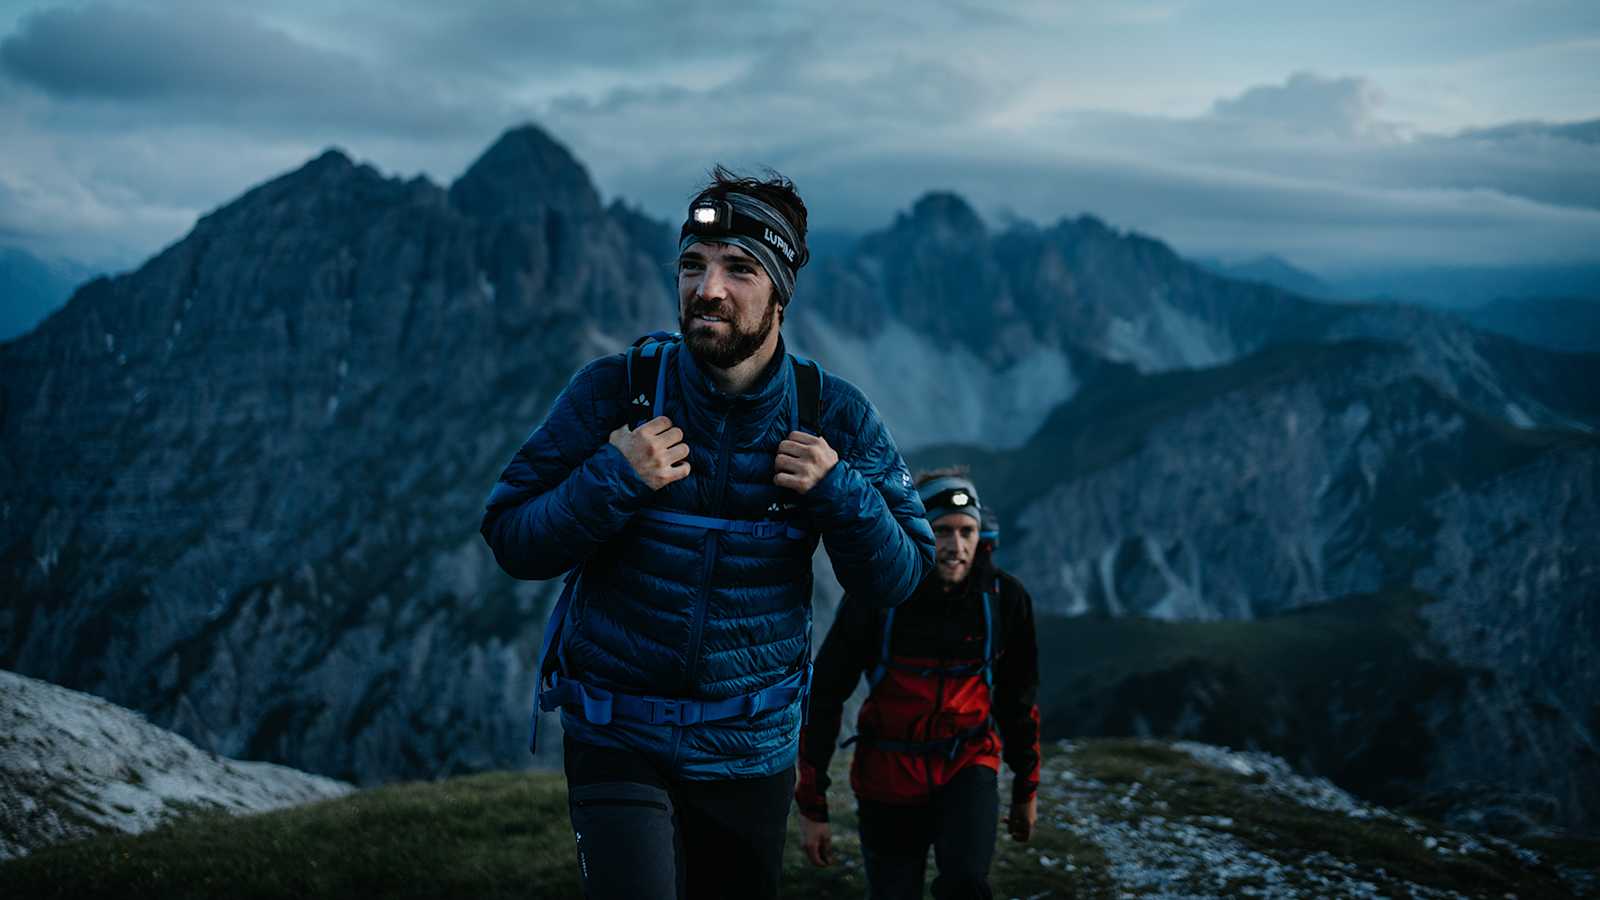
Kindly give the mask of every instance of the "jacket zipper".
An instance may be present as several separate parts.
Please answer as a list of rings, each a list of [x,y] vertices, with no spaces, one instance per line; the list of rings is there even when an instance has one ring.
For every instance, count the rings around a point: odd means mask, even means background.
[[[684,695],[692,695],[696,684],[702,646],[704,626],[708,611],[712,572],[719,552],[719,532],[709,531],[707,535],[699,595],[691,636],[690,653],[685,678]],[[717,482],[713,505],[714,513],[720,515],[723,511],[729,472],[729,457],[732,432],[728,427],[728,419],[726,415],[718,424],[719,445]]]

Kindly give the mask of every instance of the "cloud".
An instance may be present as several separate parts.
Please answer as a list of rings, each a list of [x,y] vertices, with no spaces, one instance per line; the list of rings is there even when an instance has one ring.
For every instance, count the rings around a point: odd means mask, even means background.
[[[354,9],[335,23],[344,32],[377,31],[395,56],[427,61],[429,65],[458,70],[539,75],[556,72],[617,70],[659,76],[663,71],[680,70],[715,78],[775,51],[810,30],[814,13],[804,8],[769,10],[756,5],[665,4],[644,0],[591,0],[581,4],[395,3],[392,14],[374,18],[370,9]]]
[[[1382,100],[1380,92],[1368,81],[1358,78],[1324,78],[1309,72],[1299,72],[1290,76],[1284,84],[1252,87],[1236,97],[1219,99],[1214,104],[1210,115],[1223,120],[1246,120],[1309,135],[1328,134],[1345,138],[1392,134],[1394,127],[1377,120],[1376,111]]]
[[[255,19],[212,5],[182,5],[158,11],[153,7],[93,4],[44,10],[22,18],[17,31],[0,41],[0,67],[18,84],[28,86],[70,107],[79,118],[100,117],[103,121],[232,122],[255,131],[332,124],[384,133],[424,134],[442,128],[469,127],[495,111],[477,99],[452,97],[428,83],[381,73],[352,56],[311,46]]]
[[[1490,128],[1469,129],[1462,132],[1456,137],[1464,141],[1498,141],[1525,138],[1540,140],[1574,141],[1579,143],[1600,145],[1600,119],[1589,121],[1557,124],[1535,121],[1525,121],[1510,123]]]
[[[1003,152],[976,152],[957,158],[897,154],[862,157],[803,182],[813,215],[823,222],[835,214],[881,223],[930,186],[948,187],[972,199],[984,211],[1006,210],[1044,224],[1078,213],[1093,213],[1118,227],[1156,236],[1191,256],[1243,257],[1272,251],[1319,271],[1335,271],[1355,265],[1465,264],[1490,265],[1594,259],[1600,240],[1600,211],[1559,208],[1493,191],[1380,187],[1307,177],[1293,178],[1234,169],[1147,163],[1110,157],[1019,156]]]
[[[778,168],[801,184],[819,226],[878,228],[930,188],[956,189],[982,209],[1006,209],[1044,223],[1084,211],[1167,240],[1186,253],[1231,258],[1275,252],[1308,267],[1330,270],[1357,264],[1487,264],[1594,259],[1600,250],[1600,147],[1520,133],[1472,140],[1411,134],[1405,125],[1384,120],[1378,88],[1361,78],[1328,78],[1304,72],[1218,100],[1202,115],[1188,117],[1072,112],[1002,132],[987,124],[1005,93],[951,64],[904,60],[846,78],[798,67],[799,92],[765,91],[747,77],[700,91],[677,89],[616,94],[608,102],[552,107],[547,118],[590,164],[603,189],[628,196],[662,217],[676,216],[697,175],[715,159]],[[801,127],[771,128],[774,115]]]
[[[1092,0],[1065,8],[1039,0],[997,7],[957,0],[916,7],[689,6],[622,0],[567,4],[438,3],[292,0],[248,9],[178,0],[96,0],[30,14],[0,40],[0,204],[0,239],[158,249],[202,212],[334,145],[401,175],[421,171],[447,184],[508,125],[533,119],[575,150],[603,191],[672,218],[711,163],[776,167],[801,183],[820,226],[876,229],[928,189],[956,188],[982,210],[1009,208],[1042,223],[1082,211],[1172,241],[1181,251],[1228,258],[1275,252],[1310,268],[1390,258],[1429,262],[1598,257],[1591,213],[1600,208],[1600,146],[1593,123],[1524,123],[1457,134],[1427,134],[1395,114],[1370,66],[1352,65],[1332,76],[1242,53],[1231,30],[1220,54],[1198,37],[1215,14],[1185,2]],[[1331,13],[1318,21],[1353,40],[1366,25]],[[1274,12],[1271,34],[1298,35],[1302,16]],[[1383,35],[1413,27],[1410,14],[1380,23]],[[1418,90],[1395,104],[1415,113]],[[1272,45],[1273,60],[1290,59],[1293,49]],[[1261,72],[1295,72],[1266,84]]]

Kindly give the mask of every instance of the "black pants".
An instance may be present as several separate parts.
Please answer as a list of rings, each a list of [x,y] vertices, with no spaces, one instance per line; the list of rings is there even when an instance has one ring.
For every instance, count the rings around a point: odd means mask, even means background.
[[[788,811],[794,789],[794,769],[763,778],[693,781],[670,778],[640,754],[576,742],[569,737],[564,740],[565,768],[569,789],[569,810],[577,844],[579,866],[585,894],[591,900],[673,900],[677,898],[778,898]]]
[[[859,806],[860,837],[871,900],[914,900],[921,897],[928,850],[932,845],[938,872],[931,889],[936,900],[993,897],[987,878],[997,837],[998,803],[996,771],[983,766],[971,766],[959,772],[924,805],[900,806],[861,800]]]

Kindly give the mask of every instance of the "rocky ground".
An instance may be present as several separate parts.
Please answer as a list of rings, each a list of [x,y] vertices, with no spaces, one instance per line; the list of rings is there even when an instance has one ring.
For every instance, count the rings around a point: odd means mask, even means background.
[[[1501,839],[1453,831],[1362,802],[1322,779],[1297,776],[1280,758],[1186,742],[1061,742],[1049,757],[1041,783],[1041,831],[1037,842],[1001,858],[997,882],[1021,876],[1029,866],[1074,876],[1070,892],[1048,886],[1022,896],[1033,898],[1079,896],[1178,898],[1416,897],[1421,898],[1599,896],[1596,858],[1585,868]]]
[[[141,715],[88,695],[0,670],[0,859],[20,856],[47,845],[107,833],[138,833],[196,811],[258,812],[349,794],[351,785],[272,764],[234,761],[203,751],[177,735],[149,724]]]

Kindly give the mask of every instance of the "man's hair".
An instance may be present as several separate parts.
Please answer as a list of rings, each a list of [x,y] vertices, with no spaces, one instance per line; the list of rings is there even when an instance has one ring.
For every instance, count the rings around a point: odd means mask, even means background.
[[[707,198],[725,200],[728,193],[740,193],[754,197],[777,210],[793,227],[800,241],[800,247],[795,248],[803,261],[806,254],[807,210],[793,182],[771,168],[763,169],[764,179],[738,175],[719,163],[709,173],[711,180],[694,195],[690,205]]]
[[[915,476],[915,487],[919,488],[936,479],[948,477],[958,477],[970,480],[970,467],[966,465],[954,465],[919,471]]]

